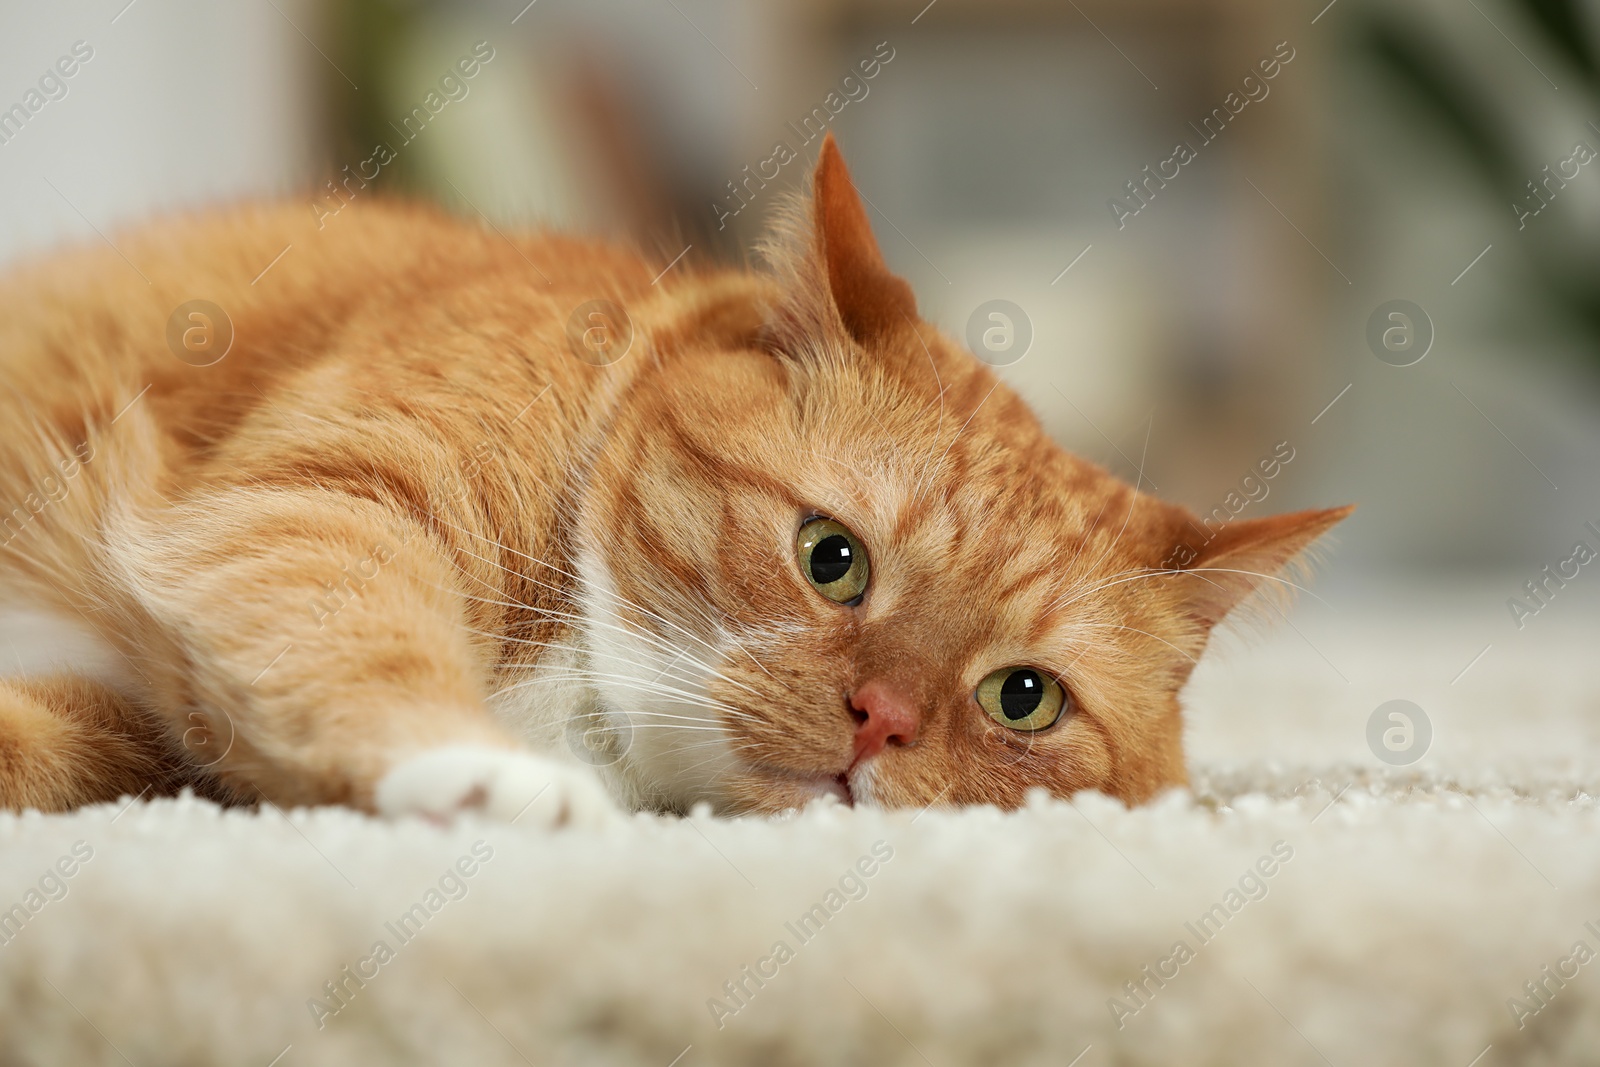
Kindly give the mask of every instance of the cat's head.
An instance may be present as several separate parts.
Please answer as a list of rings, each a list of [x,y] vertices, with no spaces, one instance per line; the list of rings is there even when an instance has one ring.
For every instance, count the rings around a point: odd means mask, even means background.
[[[964,347],[919,318],[911,288],[885,267],[857,193],[832,138],[824,141],[811,192],[770,250],[777,282],[746,345],[678,340],[632,383],[608,446],[596,462],[584,514],[584,639],[601,702],[627,741],[615,773],[645,801],[679,808],[704,798],[723,811],[780,811],[829,792],[858,805],[1019,804],[1031,786],[1062,796],[1093,787],[1134,803],[1185,780],[1179,695],[1216,622],[1348,512],[1347,508],[1230,521],[1214,534],[1193,513],[1150,496],[1053,444],[1022,400]]]

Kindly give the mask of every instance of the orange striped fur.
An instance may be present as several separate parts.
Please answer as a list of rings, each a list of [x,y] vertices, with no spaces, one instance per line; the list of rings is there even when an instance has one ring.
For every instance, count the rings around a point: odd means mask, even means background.
[[[0,806],[57,808],[186,783],[241,800],[437,811],[438,800],[384,800],[428,793],[440,750],[538,757],[576,804],[575,775],[600,779],[620,806],[776,812],[830,791],[867,805],[1018,804],[1033,785],[1061,795],[1093,787],[1135,803],[1185,779],[1178,694],[1216,621],[1347,512],[1341,509],[1234,522],[1182,571],[1162,567],[1192,514],[1142,493],[1053,444],[1021,400],[961,346],[918,318],[910,287],[887,271],[831,138],[813,184],[772,240],[770,272],[673,269],[620,249],[549,235],[504,236],[412,205],[356,204],[319,230],[303,207],[254,207],[176,220],[16,271],[0,287],[0,589],[0,606],[59,617],[105,653],[92,672],[0,682]],[[834,604],[806,583],[794,555],[799,524],[820,513],[848,525],[870,554],[871,586],[857,606]],[[977,682],[1005,665],[1031,665],[1064,683],[1073,706],[1051,729],[1026,735],[999,725],[975,704]],[[852,693],[871,680],[898,687],[917,707],[917,736],[853,765]],[[236,332],[231,351],[213,366],[193,367],[168,351],[167,317],[193,298],[225,308]],[[635,335],[628,355],[605,367],[577,358],[566,334],[575,307],[601,297],[627,308]],[[623,738],[606,761],[575,757],[573,723],[605,722]],[[509,778],[473,770],[441,807],[480,805]]]

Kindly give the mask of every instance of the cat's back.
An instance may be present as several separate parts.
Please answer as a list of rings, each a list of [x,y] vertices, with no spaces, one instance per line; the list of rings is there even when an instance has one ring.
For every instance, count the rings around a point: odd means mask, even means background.
[[[94,425],[107,428],[134,399],[183,450],[213,447],[278,390],[330,365],[345,364],[348,377],[379,385],[408,352],[442,338],[551,335],[561,333],[561,317],[587,297],[626,297],[650,286],[651,266],[627,250],[547,233],[508,233],[418,205],[371,200],[320,220],[301,203],[262,203],[165,218],[17,265],[0,277],[0,425],[34,424],[45,435],[76,442]],[[6,434],[0,442],[0,467],[30,466],[28,435]],[[484,344],[480,359],[457,358],[447,374],[505,359],[506,345]]]
[[[635,290],[650,281],[648,264],[623,249],[543,232],[515,234],[457,219],[422,205],[382,201],[351,205],[338,215],[318,219],[300,203],[257,203],[165,218],[22,262],[0,276],[0,374],[15,386],[34,373],[82,368],[119,375],[135,368],[159,371],[161,363],[203,363],[206,353],[173,353],[167,327],[180,307],[208,304],[227,318],[214,324],[266,362],[297,348],[303,352],[356,317],[380,307],[395,325],[451,294],[512,289],[548,296],[575,292]]]

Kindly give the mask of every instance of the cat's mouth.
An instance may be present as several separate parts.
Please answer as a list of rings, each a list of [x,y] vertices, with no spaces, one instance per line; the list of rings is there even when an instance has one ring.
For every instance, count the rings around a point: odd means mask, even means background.
[[[842,772],[831,776],[822,775],[794,780],[810,795],[804,803],[825,796],[832,796],[847,806],[853,807],[857,804],[855,794],[850,784],[848,772]]]
[[[832,783],[835,789],[842,792],[841,800],[848,806],[854,807],[855,799],[847,773],[840,773],[833,778]]]
[[[756,791],[760,799],[759,809],[775,811],[804,808],[823,797],[831,796],[846,807],[857,807],[862,802],[871,803],[870,793],[864,791],[858,794],[857,788],[851,784],[851,774],[848,770],[831,774],[824,772],[806,772],[760,765],[753,767]]]

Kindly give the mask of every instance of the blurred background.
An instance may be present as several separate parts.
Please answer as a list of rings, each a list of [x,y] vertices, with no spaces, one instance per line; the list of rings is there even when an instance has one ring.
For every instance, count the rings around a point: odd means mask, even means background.
[[[101,241],[152,213],[260,195],[303,199],[312,213],[335,196],[414,193],[502,227],[546,223],[637,241],[666,262],[745,260],[779,194],[803,183],[824,125],[839,136],[891,265],[914,283],[926,315],[959,337],[986,300],[1012,301],[1032,323],[1028,353],[1003,371],[1069,448],[1147,484],[1206,513],[1244,501],[1242,515],[1358,501],[1320,582],[1325,596],[1359,588],[1462,588],[1463,662],[1480,643],[1520,639],[1506,601],[1583,539],[1600,548],[1600,464],[1600,11],[1568,0],[770,0],[484,0],[452,3],[397,0],[77,0],[0,14],[0,249],[8,265],[67,240]],[[1550,604],[1551,615],[1594,611],[1600,580],[1585,573]],[[1294,457],[1265,487],[1243,480],[1283,442]],[[470,79],[440,82],[481,41],[492,54]],[[395,157],[367,184],[349,181],[383,143]],[[64,56],[79,57],[72,77],[51,78]]]

